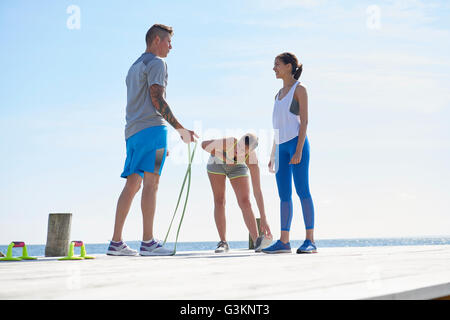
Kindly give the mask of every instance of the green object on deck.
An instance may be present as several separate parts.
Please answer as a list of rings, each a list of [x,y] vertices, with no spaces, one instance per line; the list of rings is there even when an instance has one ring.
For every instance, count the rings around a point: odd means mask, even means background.
[[[2,258],[0,258],[0,261],[12,261],[31,260],[35,260],[38,258],[34,257],[31,257],[28,255],[27,248],[24,241],[13,241],[8,247],[6,257]],[[12,249],[15,247],[22,247],[22,256],[18,257],[13,257],[12,254]]]
[[[68,255],[65,257],[58,259],[59,261],[70,260],[76,260],[91,259],[95,259],[95,257],[89,256],[86,255],[86,251],[84,243],[81,241],[73,241],[70,243]],[[74,253],[74,248],[76,247],[80,247],[80,256],[75,256]]]
[[[196,140],[194,147],[192,154],[191,155],[190,142],[188,145],[188,166],[183,182],[178,199],[175,210],[166,235],[163,244],[165,244],[167,240],[170,230],[176,214],[185,185],[186,181],[188,178],[188,182],[186,194],[185,201],[183,209],[178,228],[177,232],[176,237],[174,248],[172,255],[175,255],[176,251],[176,247],[181,226],[183,221],[186,208],[189,195],[191,180],[191,166],[197,145],[197,141]]]

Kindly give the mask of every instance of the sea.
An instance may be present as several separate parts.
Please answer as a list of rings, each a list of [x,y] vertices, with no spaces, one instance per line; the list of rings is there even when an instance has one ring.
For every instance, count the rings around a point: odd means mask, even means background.
[[[340,247],[368,247],[391,246],[408,246],[431,245],[450,245],[450,236],[444,236],[440,237],[413,237],[391,238],[367,238],[345,239],[321,239],[315,240],[318,250],[321,248]],[[217,245],[217,241],[208,241],[204,242],[177,242],[177,252],[184,251],[214,251]],[[102,254],[106,253],[109,243],[85,243],[85,246],[87,254]],[[40,257],[45,256],[45,244],[27,244],[27,248],[29,256]],[[228,241],[231,250],[236,249],[248,249],[248,241]],[[139,251],[140,241],[126,241],[127,245],[131,248]],[[298,248],[303,242],[303,240],[290,240],[291,248]],[[13,248],[13,256],[20,256],[22,248]],[[0,245],[0,252],[6,254],[8,244],[4,245]],[[174,248],[174,242],[167,242],[165,246],[169,249]],[[77,254],[79,252],[77,248],[75,252]]]

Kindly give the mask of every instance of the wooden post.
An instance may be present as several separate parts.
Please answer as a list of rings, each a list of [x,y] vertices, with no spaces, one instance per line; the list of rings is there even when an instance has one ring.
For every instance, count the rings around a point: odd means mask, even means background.
[[[72,215],[71,213],[50,213],[49,216],[48,223],[47,244],[46,242],[45,255],[47,257],[51,257],[66,256],[68,252],[70,241],[70,235]]]
[[[255,248],[255,244],[254,244],[252,239],[249,233],[249,249],[253,249]],[[261,235],[260,224],[260,218],[256,218],[257,225],[258,231],[258,235]]]

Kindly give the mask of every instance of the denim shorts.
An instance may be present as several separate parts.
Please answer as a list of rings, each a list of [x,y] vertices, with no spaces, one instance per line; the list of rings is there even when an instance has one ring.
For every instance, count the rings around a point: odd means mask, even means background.
[[[126,141],[126,152],[127,152],[124,169],[121,175],[122,178],[126,178],[133,173],[137,173],[144,179],[144,172],[156,173],[156,174],[161,175],[166,156],[167,146],[167,126],[155,126],[144,129],[129,137]]]

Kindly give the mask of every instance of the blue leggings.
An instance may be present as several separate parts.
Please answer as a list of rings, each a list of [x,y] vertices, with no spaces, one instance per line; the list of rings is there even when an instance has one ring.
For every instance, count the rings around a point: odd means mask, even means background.
[[[275,161],[276,179],[280,201],[280,218],[282,231],[290,231],[290,228],[293,214],[292,193],[292,175],[294,181],[296,192],[300,198],[305,226],[306,229],[314,229],[314,207],[309,188],[309,170],[310,148],[308,139],[306,136],[303,148],[301,162],[295,165],[289,164],[296,150],[298,136],[282,144],[276,145],[276,156]]]

